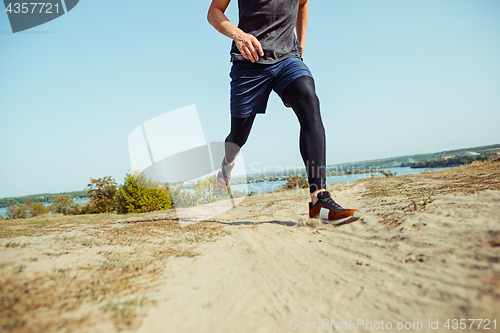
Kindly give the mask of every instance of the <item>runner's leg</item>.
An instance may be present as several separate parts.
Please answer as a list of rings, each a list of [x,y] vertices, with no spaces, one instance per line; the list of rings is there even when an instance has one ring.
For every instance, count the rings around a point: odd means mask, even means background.
[[[230,133],[225,140],[225,158],[228,163],[232,163],[243,145],[245,144],[247,140],[249,135],[256,115],[255,114],[246,118],[238,118],[231,115],[231,129]]]
[[[284,101],[292,107],[300,123],[300,139],[299,137],[301,155],[306,168],[310,189],[310,193],[326,188],[326,141],[325,132],[321,117],[319,100],[316,94],[314,80],[312,77],[304,75],[294,80],[283,90],[282,95]]]

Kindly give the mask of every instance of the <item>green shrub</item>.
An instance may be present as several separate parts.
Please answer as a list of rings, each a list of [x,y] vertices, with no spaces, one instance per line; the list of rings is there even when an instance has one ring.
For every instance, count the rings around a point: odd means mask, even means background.
[[[116,195],[117,212],[122,214],[131,213],[139,213],[163,210],[172,208],[172,198],[169,193],[168,188],[161,188],[158,182],[148,179],[142,174],[137,173],[134,175],[130,174],[126,174],[124,184],[120,186]]]

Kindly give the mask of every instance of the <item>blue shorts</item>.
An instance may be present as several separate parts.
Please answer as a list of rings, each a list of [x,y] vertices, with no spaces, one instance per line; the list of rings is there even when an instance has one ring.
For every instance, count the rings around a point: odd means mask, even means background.
[[[230,107],[232,116],[239,118],[245,118],[260,113],[265,113],[269,96],[273,89],[282,99],[282,92],[292,81],[301,76],[308,76],[313,77],[310,71],[299,56],[295,55],[271,65],[258,64],[249,62],[233,62],[230,74],[231,79]]]

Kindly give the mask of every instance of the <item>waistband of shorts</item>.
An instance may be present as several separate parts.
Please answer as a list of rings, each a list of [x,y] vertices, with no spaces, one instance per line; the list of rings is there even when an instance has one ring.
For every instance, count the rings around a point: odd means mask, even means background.
[[[270,64],[252,63],[251,61],[247,60],[243,61],[237,60],[232,61],[233,66],[242,68],[249,67],[260,69],[264,69],[276,66],[284,61],[285,61],[291,58],[299,58],[297,59],[304,60],[298,55],[294,54],[276,63]]]

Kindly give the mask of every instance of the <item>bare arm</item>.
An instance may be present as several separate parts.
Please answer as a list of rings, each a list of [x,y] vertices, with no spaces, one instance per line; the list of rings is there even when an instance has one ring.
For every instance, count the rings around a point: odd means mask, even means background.
[[[254,36],[243,31],[230,22],[224,14],[231,0],[213,0],[209,8],[207,18],[208,22],[218,31],[222,34],[234,40],[243,57],[254,62],[258,59],[258,55],[263,56],[264,54],[260,43]]]
[[[297,38],[302,48],[302,57],[303,57],[305,49],[306,41],[306,36],[308,20],[309,11],[308,4],[308,0],[299,0],[299,7],[296,28],[297,34]]]

